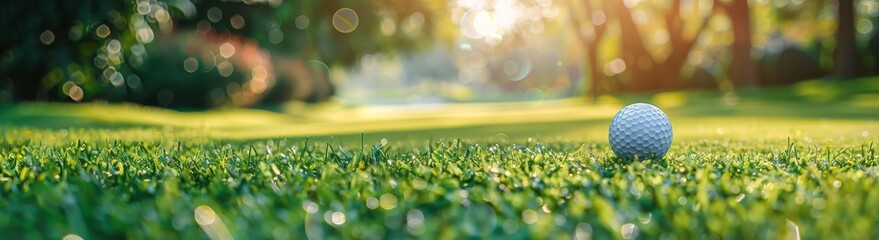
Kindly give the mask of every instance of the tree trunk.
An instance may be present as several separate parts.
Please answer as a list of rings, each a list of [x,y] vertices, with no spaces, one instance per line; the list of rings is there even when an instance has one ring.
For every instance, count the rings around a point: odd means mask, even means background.
[[[666,13],[664,21],[669,35],[669,45],[672,51],[667,58],[661,61],[655,60],[644,44],[641,35],[633,18],[631,10],[621,1],[617,1],[616,7],[621,31],[622,42],[621,47],[622,56],[626,63],[626,71],[631,76],[632,82],[629,86],[620,87],[620,89],[634,91],[668,90],[678,88],[680,81],[680,73],[686,63],[686,59],[693,48],[699,35],[707,27],[710,15],[702,19],[695,35],[689,38],[684,36],[684,20],[680,18],[681,0],[673,0],[671,8]]]
[[[833,72],[835,76],[843,78],[850,78],[859,76],[861,72],[861,64],[856,44],[854,24],[854,0],[837,0],[838,8],[838,24],[836,32],[836,47],[834,51],[834,65]]]
[[[751,33],[750,10],[748,4],[748,0],[734,0],[724,8],[732,23],[732,29],[734,40],[731,47],[732,55],[732,59],[727,70],[727,74],[731,82],[738,87],[754,85],[754,78],[753,65],[751,55],[752,46]]]
[[[588,19],[584,21],[578,18],[575,10],[573,1],[567,1],[569,12],[569,18],[580,42],[583,46],[586,52],[587,63],[585,65],[589,73],[591,85],[585,85],[590,89],[592,100],[596,100],[604,91],[603,87],[604,77],[600,69],[598,61],[598,45],[603,37],[606,27],[606,21],[596,22]],[[583,1],[584,12],[591,14],[596,12],[594,6],[588,1]],[[580,22],[588,22],[591,28],[592,34],[588,37],[581,32],[584,29]],[[589,97],[588,91],[584,91],[584,96]]]
[[[623,0],[615,1],[616,16],[618,17],[621,33],[620,45],[621,59],[625,62],[626,66],[625,72],[632,78],[630,84],[622,84],[618,87],[620,90],[641,91],[664,88],[665,76],[659,76],[654,73],[656,64],[652,56],[643,43],[643,39],[639,31],[629,8],[625,5]],[[644,62],[647,64],[639,64],[639,62]],[[670,29],[670,35],[672,34]]]
[[[591,87],[593,100],[597,100],[597,99],[603,92],[603,76],[598,64],[597,55],[598,46],[597,41],[587,44],[587,61],[588,69],[591,83]]]
[[[703,18],[695,35],[691,37],[685,37],[684,30],[684,21],[680,16],[681,0],[672,0],[672,5],[670,9],[665,15],[665,22],[669,35],[669,44],[672,51],[669,56],[661,61],[657,61],[647,48],[635,22],[631,11],[622,0],[604,1],[603,8],[608,16],[615,16],[620,26],[620,58],[624,61],[626,66],[624,74],[630,78],[631,82],[616,85],[616,90],[627,91],[648,91],[673,89],[679,86],[681,69],[686,65],[686,59],[694,46],[699,34],[707,27],[710,15]],[[571,22],[586,50],[586,55],[592,83],[591,88],[593,97],[597,96],[604,90],[603,77],[598,61],[598,44],[607,26],[603,23],[593,23],[592,26],[595,31],[594,38],[583,37],[581,22],[593,22],[589,21],[582,21],[576,17],[575,11],[569,10]],[[591,14],[594,6],[590,6],[590,1],[583,1],[585,5],[587,14]],[[570,7],[574,6],[573,1],[568,1]],[[747,1],[744,2],[747,10]]]

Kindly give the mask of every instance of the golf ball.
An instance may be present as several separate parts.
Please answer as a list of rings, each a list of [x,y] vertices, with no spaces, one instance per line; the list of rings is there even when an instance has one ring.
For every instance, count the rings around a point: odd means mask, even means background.
[[[615,115],[611,122],[608,135],[611,148],[615,155],[624,159],[645,159],[652,158],[659,159],[663,158],[668,151],[672,141],[672,128],[668,117],[658,108],[650,104],[642,103],[635,103],[625,107]]]

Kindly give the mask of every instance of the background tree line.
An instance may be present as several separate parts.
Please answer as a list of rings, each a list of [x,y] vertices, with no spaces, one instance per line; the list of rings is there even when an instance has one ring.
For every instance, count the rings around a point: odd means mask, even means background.
[[[189,107],[245,106],[294,100],[316,102],[333,95],[335,87],[329,79],[330,69],[351,67],[365,54],[380,52],[405,52],[418,51],[436,43],[453,45],[458,34],[451,2],[439,1],[350,0],[336,1],[174,1],[152,0],[111,1],[76,0],[72,1],[13,1],[2,3],[0,17],[0,102],[35,101],[126,101],[160,106]],[[550,3],[562,10],[558,18],[541,20],[562,25],[575,41],[582,59],[586,96],[628,91],[656,91],[697,88],[707,88],[731,91],[737,88],[782,84],[821,77],[846,79],[878,73],[879,39],[872,28],[879,8],[874,1],[837,0],[833,1],[801,0],[682,0],[660,1],[621,0],[520,0],[517,4],[534,5]],[[356,31],[340,32],[333,17],[344,7],[356,13]],[[399,29],[408,24],[410,31],[387,31],[388,23]],[[485,1],[483,8],[490,10],[497,6],[497,1]],[[522,41],[523,37],[513,36],[502,41]]]

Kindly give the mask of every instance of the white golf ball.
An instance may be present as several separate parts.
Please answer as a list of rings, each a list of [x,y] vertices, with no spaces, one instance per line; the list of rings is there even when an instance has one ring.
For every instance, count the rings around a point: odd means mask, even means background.
[[[636,103],[627,106],[618,112],[614,117],[611,122],[608,135],[611,148],[615,155],[624,159],[659,159],[663,158],[670,148],[672,140],[672,128],[668,117],[658,108],[650,104],[642,103]]]

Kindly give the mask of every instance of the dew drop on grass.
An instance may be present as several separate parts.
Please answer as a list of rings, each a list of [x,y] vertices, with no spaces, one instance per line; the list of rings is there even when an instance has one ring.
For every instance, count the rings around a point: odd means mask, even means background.
[[[581,240],[585,240],[592,239],[592,235],[593,231],[591,225],[587,223],[579,223],[576,227],[574,235],[574,239]]]
[[[278,225],[280,226],[276,226],[272,232],[272,237],[274,237],[276,239],[289,239],[291,238],[289,234],[289,229],[288,229],[284,226]]]
[[[469,194],[466,190],[460,189],[456,191],[457,195],[462,199],[467,199],[469,196]]]
[[[518,229],[518,223],[512,219],[508,219],[503,222],[502,227],[505,233],[510,234],[515,233]]]
[[[313,202],[306,200],[303,204],[302,208],[308,213],[311,214],[313,214],[319,211],[319,205]]]
[[[369,197],[366,201],[366,204],[367,208],[371,209],[375,209],[379,207],[379,200],[373,197]]]
[[[417,209],[411,209],[407,214],[407,231],[413,235],[418,236],[424,233],[424,224],[425,218],[423,212]]]
[[[550,213],[552,212],[548,205],[544,204],[541,208],[544,213]]]
[[[208,206],[204,205],[199,205],[195,210],[194,215],[195,219],[198,224],[203,226],[212,224],[217,220],[217,216],[213,209]]]
[[[482,203],[475,203],[464,208],[466,208],[463,213],[463,220],[459,223],[468,234],[484,236],[494,230],[497,225],[497,214],[494,209],[490,205]]]
[[[266,151],[268,155],[272,155],[273,153],[271,149],[270,144],[266,144],[265,147]],[[273,167],[274,169],[274,164]]]
[[[392,179],[390,179],[389,182],[390,186],[395,189],[396,189],[398,185],[396,181]]]
[[[397,197],[392,194],[388,193],[384,194],[380,197],[380,207],[386,210],[390,210],[396,208],[397,204]]]
[[[323,239],[324,235],[325,234],[320,222],[320,218],[315,215],[307,214],[305,217],[305,234],[308,239]]]
[[[801,205],[805,203],[805,197],[800,195],[795,198],[795,202],[797,205]]]
[[[173,218],[172,219],[172,227],[177,230],[181,230],[187,227],[191,222],[191,221],[182,215],[180,215]]]
[[[530,225],[536,223],[538,220],[538,216],[537,212],[531,209],[527,209],[523,211],[521,215],[522,217],[522,221],[525,223]]]
[[[636,225],[631,223],[627,223],[621,226],[621,234],[624,240],[625,239],[635,239],[638,233],[638,229]]]
[[[645,224],[649,224],[652,220],[652,213],[648,213],[646,214],[642,214],[638,217],[641,223],[647,225]]]
[[[333,212],[331,216],[332,224],[337,225],[341,225],[345,223],[347,219],[346,215],[342,212],[341,211],[337,212]]]
[[[786,226],[788,234],[787,239],[794,239],[799,240],[800,238],[799,230],[798,225],[789,219],[786,219]]]
[[[824,209],[826,206],[826,200],[822,198],[817,198],[812,200],[812,207],[815,209],[820,210]]]
[[[417,178],[412,181],[412,185],[414,189],[418,190],[422,190],[426,188],[428,183],[426,181],[419,178]]]

